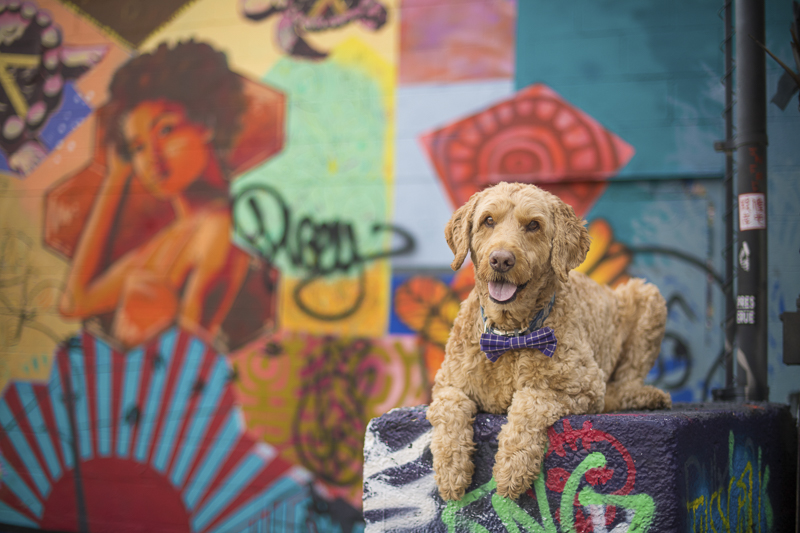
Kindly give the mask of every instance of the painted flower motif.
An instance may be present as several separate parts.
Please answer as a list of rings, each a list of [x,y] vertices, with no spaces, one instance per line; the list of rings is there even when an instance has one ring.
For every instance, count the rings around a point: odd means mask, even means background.
[[[460,269],[449,286],[439,279],[421,276],[412,277],[397,289],[394,296],[395,311],[402,322],[418,334],[418,347],[424,361],[429,383],[432,383],[444,359],[444,348],[461,302],[467,297],[474,286],[474,271],[470,266]]]
[[[614,240],[613,230],[607,221],[599,218],[589,223],[588,230],[592,240],[591,246],[585,260],[576,270],[585,274],[598,283],[615,287],[627,281],[630,277],[626,270],[632,259],[632,254],[623,244]]]
[[[401,286],[395,294],[395,308],[398,315],[407,326],[416,331],[425,339],[443,347],[446,343],[449,332],[458,310],[460,302],[453,290],[440,280],[428,277],[413,277]]]

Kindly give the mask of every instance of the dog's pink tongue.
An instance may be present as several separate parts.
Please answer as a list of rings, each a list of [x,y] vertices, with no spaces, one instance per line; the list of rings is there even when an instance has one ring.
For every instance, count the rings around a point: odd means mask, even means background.
[[[505,301],[513,297],[517,289],[517,285],[511,283],[490,281],[488,284],[489,293],[492,298],[500,302]]]

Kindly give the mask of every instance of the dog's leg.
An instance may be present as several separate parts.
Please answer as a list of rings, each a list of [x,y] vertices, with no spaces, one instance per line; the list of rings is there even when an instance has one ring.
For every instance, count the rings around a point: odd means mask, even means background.
[[[462,498],[471,481],[474,470],[472,456],[475,446],[473,439],[473,422],[478,407],[463,391],[451,386],[434,387],[432,402],[427,412],[427,417],[433,426],[433,432],[431,446],[435,478],[441,497],[445,500],[458,500]]]
[[[526,490],[539,475],[547,443],[547,431],[550,426],[565,415],[589,412],[598,398],[602,398],[601,386],[597,391],[584,391],[577,394],[571,394],[549,390],[521,389],[516,392],[508,412],[508,421],[501,431],[498,438],[499,447],[496,456],[493,472],[497,485],[497,494],[515,499]]]
[[[605,398],[605,412],[630,409],[662,409],[671,407],[671,399],[668,393],[649,385],[644,385],[644,379],[656,361],[664,334],[667,315],[666,305],[663,298],[656,287],[651,284],[629,282],[627,286],[617,289],[624,299],[638,302],[634,325],[625,343],[619,360],[607,386]]]

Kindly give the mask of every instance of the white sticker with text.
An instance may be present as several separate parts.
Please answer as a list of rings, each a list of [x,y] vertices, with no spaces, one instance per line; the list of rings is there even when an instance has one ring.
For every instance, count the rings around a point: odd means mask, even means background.
[[[743,231],[746,230],[755,230],[766,229],[767,226],[766,217],[765,194],[761,193],[748,193],[739,195],[739,229]]]

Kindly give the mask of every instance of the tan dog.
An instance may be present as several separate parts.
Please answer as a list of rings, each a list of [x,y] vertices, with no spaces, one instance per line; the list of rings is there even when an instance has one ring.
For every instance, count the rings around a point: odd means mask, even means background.
[[[451,266],[458,270],[469,251],[475,270],[475,288],[462,304],[447,343],[445,361],[436,376],[432,400],[427,416],[433,427],[432,453],[435,476],[441,496],[446,500],[461,499],[470,483],[474,469],[471,456],[474,449],[472,424],[477,411],[508,415],[508,421],[501,431],[493,471],[499,495],[516,498],[538,477],[546,447],[548,427],[565,415],[628,409],[670,408],[670,395],[642,382],[657,358],[665,329],[667,312],[664,300],[656,287],[636,278],[613,291],[572,270],[583,262],[590,245],[590,235],[571,207],[553,195],[532,185],[502,183],[476,194],[451,217],[444,233],[455,258]],[[486,324],[505,332],[527,328],[538,312],[546,313],[554,294],[554,305],[542,325],[553,329],[558,344],[551,358],[538,349],[511,349],[492,363],[478,344]]]

